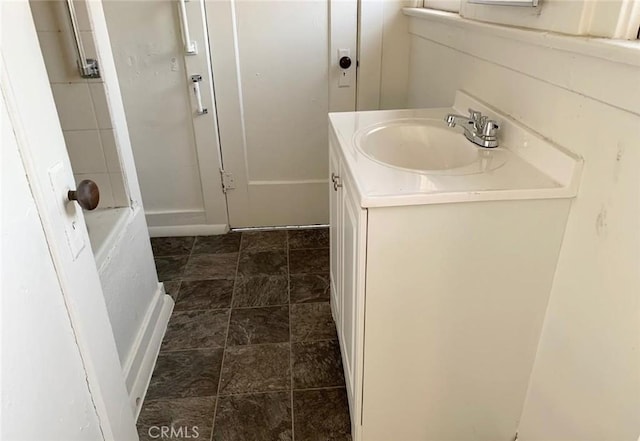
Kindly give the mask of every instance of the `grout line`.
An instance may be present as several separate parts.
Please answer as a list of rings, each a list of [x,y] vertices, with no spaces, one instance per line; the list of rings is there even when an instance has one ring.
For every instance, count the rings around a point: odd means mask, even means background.
[[[346,391],[346,387],[347,386],[344,385],[340,386],[330,386],[324,387],[306,388],[302,388],[296,389],[293,391],[311,391],[326,390],[345,389]]]
[[[195,282],[216,281],[234,281],[236,277],[228,277],[206,278],[200,278],[182,277],[179,281],[186,282]],[[175,278],[173,281],[177,281]]]
[[[226,398],[229,397],[238,397],[254,395],[258,395],[271,394],[293,392],[293,389],[279,389],[275,390],[261,391],[256,391],[235,393],[231,393],[219,395]],[[332,386],[309,388],[303,388],[295,389],[295,391],[310,391],[327,390],[346,389],[345,384],[340,386]],[[159,400],[165,400],[170,398],[162,398]]]
[[[172,312],[172,316],[174,311],[175,313],[175,306],[177,303],[179,298],[182,285],[182,279],[178,279],[180,280],[174,281],[172,282],[177,283],[177,289],[175,293],[174,304],[174,308]],[[166,285],[165,287],[165,294],[169,294],[171,297],[171,294],[167,293],[166,289]],[[163,280],[161,283],[165,283]]]
[[[191,251],[187,252],[189,253],[173,254],[163,255],[159,255],[153,254],[154,259],[158,259],[170,257],[189,257],[191,253]]]
[[[241,309],[251,309],[272,308],[281,308],[290,304],[288,303],[278,303],[280,304],[267,305],[249,306],[245,306],[233,307],[232,309],[236,310]]]
[[[289,356],[290,360],[290,389],[291,429],[291,437],[292,441],[295,441],[294,405],[293,390],[294,386],[293,373],[293,342],[291,312],[292,307],[291,304],[291,290],[290,281],[291,277],[290,270],[290,262],[289,233],[287,230],[286,237],[287,272],[287,291],[288,301],[289,323],[289,340],[290,352]]]
[[[227,307],[213,308],[203,308],[187,309],[183,309],[177,310],[174,312],[183,313],[197,312],[214,311],[223,311],[232,309],[228,305]]]
[[[220,388],[223,376],[223,370],[225,358],[232,312],[231,308],[229,308],[229,314],[222,357],[220,367],[219,380],[216,392],[216,402],[215,402],[213,418],[211,426],[211,435],[210,440],[213,440],[217,410],[220,399]],[[235,290],[235,286],[238,274],[239,264],[241,255],[240,251],[242,247],[242,233],[240,239],[240,243],[238,247],[235,275],[233,279],[232,293],[231,296],[230,306],[232,307]]]
[[[280,393],[284,393],[291,392],[291,388],[281,388],[283,389],[264,390],[258,391],[243,392],[229,393],[225,393],[218,396],[226,398],[229,397],[244,396],[257,394]]]
[[[230,397],[238,397],[255,395],[278,394],[280,394],[290,392],[290,389],[276,389],[278,390],[260,391],[245,392],[237,393],[232,393],[226,394],[220,395],[225,398]],[[329,389],[333,389],[336,387],[332,387]],[[264,440],[259,440],[262,441]]]
[[[295,248],[291,248],[290,251],[298,251],[317,250],[327,250],[331,248],[328,246],[321,246],[319,247],[307,247]]]
[[[168,397],[156,398],[148,400],[145,400],[145,402],[152,403],[152,402],[165,401],[183,400],[187,399],[196,398],[214,398],[217,396],[213,395],[205,395],[203,396],[198,396],[176,397]]]
[[[287,341],[271,342],[265,343],[249,344],[229,345],[227,340],[225,346],[199,347],[165,350],[161,350],[160,353],[164,354],[180,352],[195,351],[209,351],[223,349],[268,346],[288,344],[292,345],[295,344],[315,343],[334,342],[338,342],[338,338],[332,338],[328,339],[321,339],[305,340]],[[291,330],[290,332],[290,337],[291,339]]]
[[[308,339],[302,340],[297,340],[290,342],[295,344],[304,343],[309,343],[328,342],[338,342],[338,338],[336,336],[335,338],[317,339],[312,339],[306,340]]]
[[[214,351],[222,349],[224,349],[225,348],[220,346],[217,346],[213,347],[204,347],[186,348],[178,349],[166,350],[162,350],[158,353],[163,354],[171,354],[184,352],[195,351]]]
[[[190,261],[193,254],[193,250],[195,247],[195,236],[193,241],[191,249],[186,262],[183,268],[182,273],[180,278],[181,282],[185,279],[184,278],[186,271],[188,265]]]

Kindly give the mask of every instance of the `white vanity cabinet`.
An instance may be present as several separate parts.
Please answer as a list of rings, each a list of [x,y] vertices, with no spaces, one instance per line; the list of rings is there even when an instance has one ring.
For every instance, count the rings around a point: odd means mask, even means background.
[[[356,146],[359,132],[379,127],[387,120],[427,120],[432,128],[452,109],[434,109],[330,114],[331,304],[342,354],[354,441],[441,441],[445,440],[512,441],[517,431],[545,315],[568,213],[579,182],[580,160],[531,133],[464,94],[457,95],[458,108],[476,107],[499,121],[505,129],[504,140],[512,146],[500,152],[505,164],[474,175],[419,174],[389,167],[364,155]],[[519,156],[518,145],[527,146]]]
[[[330,157],[331,180],[330,185],[330,220],[331,262],[330,266],[331,290],[331,307],[338,332],[353,427],[357,426],[357,421],[353,418],[360,412],[360,402],[358,398],[361,394],[362,372],[362,340],[363,330],[361,323],[363,312],[364,274],[366,251],[366,222],[367,210],[361,208],[355,196],[355,189],[347,171],[342,165],[340,157],[331,150]]]

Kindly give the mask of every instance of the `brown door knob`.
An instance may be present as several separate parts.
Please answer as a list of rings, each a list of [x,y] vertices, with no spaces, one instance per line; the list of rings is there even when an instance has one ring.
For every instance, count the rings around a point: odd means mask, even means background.
[[[77,185],[77,189],[74,191],[70,190],[68,193],[68,199],[71,201],[76,201],[84,210],[93,210],[98,206],[99,200],[99,190],[97,184],[91,180],[83,180]]]

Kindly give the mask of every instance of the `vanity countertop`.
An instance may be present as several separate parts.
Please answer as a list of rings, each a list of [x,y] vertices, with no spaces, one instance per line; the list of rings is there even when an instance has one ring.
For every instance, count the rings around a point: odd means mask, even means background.
[[[330,135],[341,151],[343,161],[357,188],[361,207],[376,207],[498,200],[569,198],[576,196],[582,164],[580,158],[512,119],[465,93],[458,90],[453,108],[439,108],[329,113]],[[466,114],[470,106],[502,124],[499,137],[502,145],[494,150],[506,158],[506,163],[492,170],[473,174],[454,175],[416,172],[387,166],[371,159],[356,147],[355,138],[360,131],[374,125],[400,119],[421,119],[446,128],[445,117],[448,113]],[[462,128],[457,128],[460,134],[463,138]],[[488,155],[494,154],[488,149]]]

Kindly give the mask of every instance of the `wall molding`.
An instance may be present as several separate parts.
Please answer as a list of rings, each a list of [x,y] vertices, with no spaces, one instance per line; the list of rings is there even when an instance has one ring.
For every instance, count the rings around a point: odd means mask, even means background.
[[[458,51],[557,86],[635,114],[640,114],[640,89],[638,82],[640,63],[640,41],[627,41],[571,36],[484,23],[462,18],[457,14],[418,8],[404,8],[404,13],[410,17],[410,34],[426,39]],[[615,82],[610,81],[611,75],[604,75],[615,70]]]

